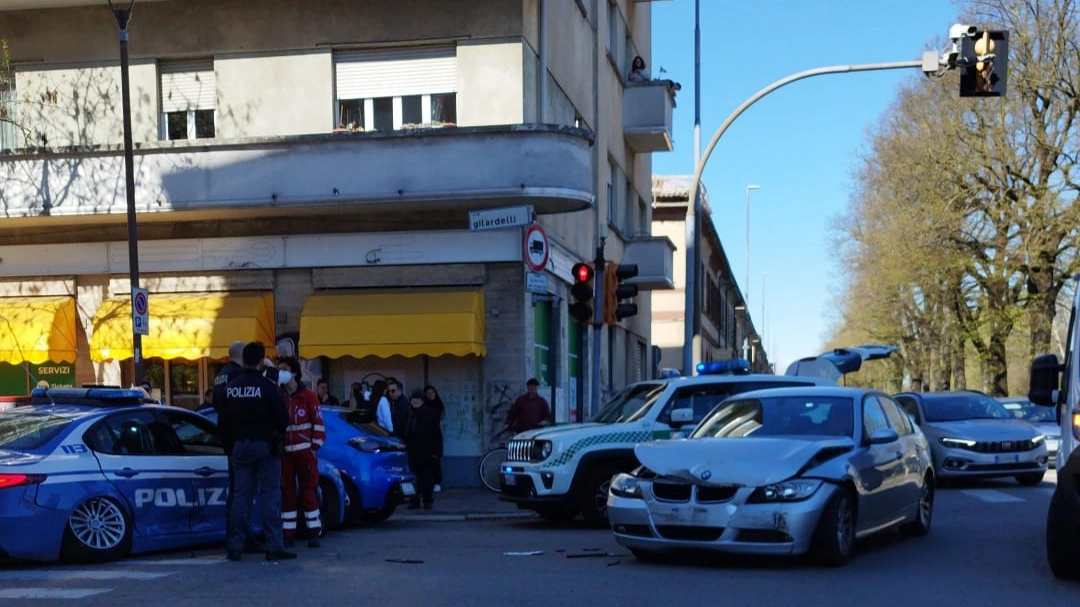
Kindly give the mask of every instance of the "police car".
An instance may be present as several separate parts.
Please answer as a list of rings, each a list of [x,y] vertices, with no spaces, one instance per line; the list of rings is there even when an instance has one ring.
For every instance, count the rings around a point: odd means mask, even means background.
[[[84,388],[41,388],[33,390],[29,404],[0,412],[0,546],[0,558],[50,561],[103,562],[132,554],[223,542],[228,484],[227,462],[214,424],[202,416],[184,409],[154,404],[142,389],[92,387]]]

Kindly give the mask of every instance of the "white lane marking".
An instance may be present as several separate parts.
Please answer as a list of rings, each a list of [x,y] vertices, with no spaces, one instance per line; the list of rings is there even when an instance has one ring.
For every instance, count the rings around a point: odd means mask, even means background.
[[[212,557],[210,558],[169,559],[163,560],[154,560],[138,561],[137,565],[166,566],[199,566],[220,564],[225,561],[225,557]]]
[[[45,570],[6,571],[0,571],[0,581],[11,580],[119,580],[123,579],[132,580],[144,580],[155,579],[172,575],[177,572],[154,573],[138,571],[101,569],[97,570],[65,570],[47,569]]]
[[[46,588],[29,588],[6,588],[0,589],[0,599],[81,599],[111,591],[111,589],[73,588],[68,589]]]
[[[1009,503],[1022,502],[1027,501],[1022,498],[1017,497],[1001,491],[990,489],[974,489],[972,490],[960,490],[962,494],[972,497],[981,501],[992,503]]]

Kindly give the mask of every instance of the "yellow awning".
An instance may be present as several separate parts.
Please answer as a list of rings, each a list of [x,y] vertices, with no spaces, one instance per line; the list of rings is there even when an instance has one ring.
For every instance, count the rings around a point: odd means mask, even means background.
[[[371,293],[332,293],[311,295],[307,300],[302,312],[300,323],[299,354],[304,358],[323,356],[332,358],[373,356],[384,358],[395,356],[486,355],[483,291],[478,290],[462,291],[433,290]]]
[[[261,341],[271,352],[275,339],[273,296],[271,292],[233,292],[229,293],[151,293],[149,297],[149,334],[142,337],[142,358],[155,358],[196,360],[203,357],[218,359],[227,358],[229,345],[235,341]],[[131,301],[129,296],[104,301],[94,319],[91,341],[91,359],[97,361],[133,359]]]
[[[40,364],[47,361],[75,363],[77,338],[76,327],[76,308],[74,296],[58,296],[0,298],[0,362],[19,364],[25,362]]]

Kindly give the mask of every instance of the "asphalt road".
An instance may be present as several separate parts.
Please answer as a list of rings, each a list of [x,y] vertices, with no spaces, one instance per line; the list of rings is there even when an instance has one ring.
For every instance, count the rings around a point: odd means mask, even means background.
[[[240,563],[225,562],[219,550],[159,554],[96,567],[24,567],[0,569],[0,605],[70,605],[74,599],[87,607],[126,605],[185,606],[215,603],[230,605],[421,605],[425,607],[491,605],[552,607],[561,605],[644,606],[711,604],[803,607],[850,605],[880,607],[899,606],[1071,605],[1080,600],[1080,584],[1059,583],[1049,574],[1044,557],[1044,520],[1053,480],[1052,474],[1042,486],[1025,489],[1005,480],[939,490],[932,533],[926,538],[906,539],[894,533],[860,543],[855,559],[843,569],[820,568],[797,560],[689,559],[676,563],[652,564],[638,562],[612,540],[610,533],[569,526],[553,528],[535,521],[389,522],[379,527],[347,530],[328,537],[320,549],[299,548],[301,559],[275,565],[251,554]],[[509,555],[505,551],[538,551],[539,555]]]

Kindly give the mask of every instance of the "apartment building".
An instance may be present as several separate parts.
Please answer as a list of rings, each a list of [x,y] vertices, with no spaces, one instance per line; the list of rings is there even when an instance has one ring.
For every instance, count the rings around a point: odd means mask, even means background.
[[[194,407],[235,340],[257,340],[302,357],[307,381],[327,377],[332,393],[343,399],[352,384],[395,375],[410,389],[432,384],[446,401],[446,485],[475,485],[477,460],[528,377],[540,379],[560,421],[568,421],[577,401],[592,402],[589,358],[600,354],[603,391],[649,374],[650,290],[672,288],[670,245],[651,237],[651,153],[672,150],[673,87],[663,81],[627,82],[632,57],[651,58],[651,2],[640,0],[136,0],[128,32],[140,286],[149,290],[149,334],[142,338],[146,374],[168,403]],[[6,41],[11,64],[0,87],[0,235],[0,316],[10,328],[0,334],[0,394],[20,395],[41,378],[58,385],[94,382],[130,384],[134,374],[118,29],[114,15],[101,0],[0,0],[0,36]],[[573,263],[591,260],[602,235],[609,260],[641,260],[639,314],[601,331],[599,343],[565,314]],[[546,291],[528,293],[522,225],[490,230],[470,230],[469,212],[529,206],[547,235]]]
[[[771,372],[771,365],[727,256],[714,226],[706,188],[702,185],[702,213],[699,217],[699,240],[701,265],[698,271],[697,316],[694,331],[693,364],[738,358],[747,358],[755,372]],[[693,179],[692,175],[657,175],[652,178],[653,210],[651,229],[654,237],[669,239],[679,251],[674,260],[675,289],[653,294],[651,340],[660,352],[660,368],[682,370],[685,339],[686,211]]]

